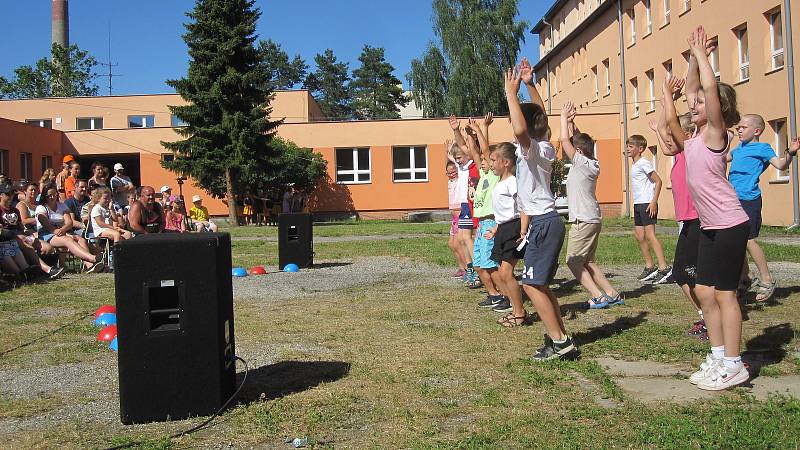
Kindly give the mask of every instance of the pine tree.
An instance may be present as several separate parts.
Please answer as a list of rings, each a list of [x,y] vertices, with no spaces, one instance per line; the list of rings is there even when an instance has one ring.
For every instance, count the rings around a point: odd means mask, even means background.
[[[444,70],[439,66],[435,52],[429,48],[422,61],[415,59],[407,79],[412,82],[412,93],[418,107],[437,108],[436,99],[444,98],[444,108],[447,113],[476,116],[491,112],[503,114],[508,112],[503,93],[503,70],[514,65],[528,24],[524,21],[515,21],[518,11],[518,0],[433,0],[434,30],[441,46],[440,51],[444,61]],[[426,66],[425,61],[429,59],[436,64],[433,69]],[[446,80],[443,85],[440,80],[441,75],[446,73]],[[426,116],[432,116],[432,112],[425,112]]]
[[[53,44],[51,50],[51,59],[43,58],[37,61],[35,66],[24,65],[15,69],[14,76],[10,81],[0,76],[0,97],[19,98],[32,98],[94,96],[98,95],[98,88],[94,81],[96,77],[94,69],[97,64],[96,59],[75,45],[65,47],[59,44]]]
[[[318,54],[314,57],[317,70],[309,74],[304,83],[304,87],[309,89],[325,116],[332,120],[348,120],[353,118],[352,93],[349,84],[350,79],[348,63],[338,62],[331,49],[326,49],[323,54]]]
[[[194,9],[188,15],[191,20],[186,26],[187,31],[183,37],[188,46],[190,59],[187,76],[181,79],[167,81],[189,104],[184,106],[170,106],[171,112],[188,125],[175,130],[186,139],[162,144],[175,153],[175,160],[161,162],[164,167],[180,174],[191,176],[198,185],[215,197],[227,196],[230,200],[244,187],[258,186],[276,179],[280,170],[281,156],[269,143],[281,121],[269,121],[271,91],[266,88],[269,79],[254,43],[256,26],[260,11],[254,7],[254,0],[197,0]],[[229,201],[229,215],[231,226],[237,223],[234,201]]]
[[[365,45],[359,58],[361,66],[353,71],[353,80],[350,84],[354,98],[353,105],[356,118],[361,119],[391,119],[400,118],[399,107],[407,105],[409,101],[404,95],[401,82],[398,78],[393,75],[394,67],[389,63],[385,61],[384,49],[380,47],[375,48]]]
[[[413,86],[412,97],[416,106],[422,110],[424,118],[445,117],[447,114],[446,100],[447,92],[447,80],[448,76],[446,62],[439,49],[430,43],[428,48],[422,60],[414,59],[411,63],[411,70],[406,76],[409,85]]]
[[[263,69],[268,72],[270,83],[270,89],[274,90],[287,89],[291,89],[302,82],[306,78],[308,67],[303,59],[298,54],[290,61],[288,54],[282,49],[280,45],[271,40],[259,42],[258,47],[262,60]]]

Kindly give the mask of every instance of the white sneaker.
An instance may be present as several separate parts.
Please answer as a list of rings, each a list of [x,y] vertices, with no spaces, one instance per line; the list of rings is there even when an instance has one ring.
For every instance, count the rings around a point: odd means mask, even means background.
[[[697,387],[701,389],[715,391],[728,389],[745,382],[749,379],[749,371],[742,365],[740,369],[734,373],[729,373],[723,364],[716,364],[714,368],[710,371],[706,377],[697,384]]]
[[[712,354],[710,353],[706,355],[706,359],[700,366],[699,370],[695,372],[690,376],[689,380],[691,384],[696,385],[705,378],[710,370],[718,363],[722,364],[722,360],[716,360],[712,358]]]

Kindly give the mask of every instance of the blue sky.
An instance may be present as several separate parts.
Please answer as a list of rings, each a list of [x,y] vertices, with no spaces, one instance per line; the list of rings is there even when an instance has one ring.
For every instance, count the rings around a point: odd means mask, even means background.
[[[331,47],[338,59],[349,62],[351,70],[359,65],[357,59],[364,44],[385,48],[387,60],[395,67],[395,75],[404,82],[412,59],[422,54],[428,42],[434,39],[431,22],[431,1],[415,0],[392,2],[384,0],[312,0],[298,1],[256,0],[262,12],[257,31],[261,39],[274,39],[291,55],[300,54],[313,69],[313,56]],[[70,5],[70,41],[88,51],[102,62],[108,62],[108,29],[111,25],[111,60],[118,65],[113,71],[122,76],[114,78],[113,91],[115,95],[172,92],[164,80],[185,76],[188,58],[183,40],[185,13],[193,8],[194,0],[139,0],[134,2],[111,0],[71,0]],[[17,66],[33,63],[49,53],[51,5],[50,0],[4,1],[0,21],[0,76],[10,77]],[[553,1],[549,0],[520,0],[520,17],[534,25]],[[538,38],[528,32],[522,53],[533,61],[537,59]],[[107,94],[107,77],[98,80],[102,95]]]

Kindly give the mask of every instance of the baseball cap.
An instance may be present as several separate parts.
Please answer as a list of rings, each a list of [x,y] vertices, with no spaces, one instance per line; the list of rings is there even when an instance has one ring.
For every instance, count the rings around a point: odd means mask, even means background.
[[[200,196],[200,195],[195,194],[197,195],[193,195],[192,200],[192,202],[197,202],[202,200]]]
[[[62,162],[64,164],[74,161],[74,159],[73,155],[68,154],[63,157]]]
[[[160,191],[162,194],[166,192],[171,190],[171,187],[167,185],[165,185],[160,188]]]
[[[117,163],[114,165],[114,169],[115,171],[120,170],[124,170],[124,168],[122,164],[121,163]]]

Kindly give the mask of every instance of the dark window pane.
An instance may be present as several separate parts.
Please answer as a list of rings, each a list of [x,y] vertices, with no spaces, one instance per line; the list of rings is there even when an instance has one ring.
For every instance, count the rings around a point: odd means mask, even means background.
[[[143,116],[129,116],[128,119],[128,126],[131,128],[142,128],[146,126],[145,120]]]
[[[176,116],[175,115],[171,115],[171,126],[174,127],[182,127],[187,126],[187,123],[182,120]]]
[[[359,174],[357,180],[358,181],[363,182],[367,182],[371,180],[371,178],[370,174]]]
[[[409,173],[401,172],[399,172],[394,173],[394,180],[396,181],[411,180],[411,174]]]
[[[427,172],[425,171],[416,171],[415,174],[415,179],[423,180],[427,178]]]
[[[76,127],[78,130],[82,130],[91,129],[92,124],[92,120],[87,118],[78,118],[77,121]]]
[[[166,154],[162,154],[162,160],[167,162],[171,162],[174,161],[174,154],[168,153]]]
[[[92,129],[103,129],[103,119],[101,118],[94,118],[94,128]]]
[[[353,154],[352,149],[336,149],[336,167],[337,171],[346,170],[354,170],[353,159]]]
[[[355,181],[354,176],[353,174],[337,174],[337,181],[340,182],[351,182]]]
[[[415,164],[415,168],[426,168],[426,148],[414,148]]]
[[[369,148],[362,148],[358,150],[358,166],[359,170],[370,170],[369,152]]]
[[[397,147],[393,149],[393,169],[406,169],[410,168],[410,155],[408,147]]]

